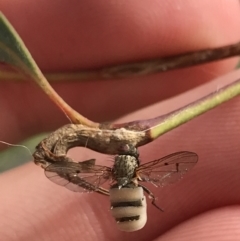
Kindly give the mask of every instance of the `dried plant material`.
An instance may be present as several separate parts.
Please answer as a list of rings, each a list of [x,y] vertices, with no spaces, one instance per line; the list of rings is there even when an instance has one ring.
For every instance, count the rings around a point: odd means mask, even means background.
[[[139,62],[130,63],[122,64],[90,70],[77,70],[73,72],[44,73],[45,77],[51,82],[62,81],[80,81],[93,80],[116,79],[120,79],[153,74],[164,72],[176,69],[184,68],[216,61],[222,60],[226,58],[229,58],[240,55],[240,41],[238,43],[217,48],[211,48],[203,50],[190,52],[177,55]],[[24,80],[28,79],[19,73],[12,73],[8,71],[3,70],[0,74],[0,80]]]
[[[34,154],[34,159],[39,161],[48,158],[46,150],[48,150],[58,156],[65,156],[70,148],[78,146],[86,147],[95,151],[107,154],[112,154],[112,155],[121,153],[124,154],[130,154],[134,155],[135,149],[132,150],[132,146],[133,147],[145,144],[150,141],[146,136],[146,132],[128,130],[124,128],[114,129],[107,129],[91,128],[83,125],[77,124],[69,124],[60,128],[51,134],[41,142],[37,145],[37,150]]]
[[[238,43],[217,48],[213,48],[197,51],[167,57],[146,61],[135,63],[124,64],[106,68],[99,70],[89,72],[89,76],[93,75],[95,72],[99,79],[105,79],[124,78],[129,77],[146,75],[182,68],[193,66],[206,63],[236,56],[240,55],[240,41]],[[85,72],[85,76],[87,76],[87,72]]]

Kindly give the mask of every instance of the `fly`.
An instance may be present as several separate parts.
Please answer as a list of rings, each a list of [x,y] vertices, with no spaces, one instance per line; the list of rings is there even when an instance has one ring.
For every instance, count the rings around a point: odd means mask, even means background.
[[[115,156],[114,164],[112,168],[107,166],[95,165],[95,159],[92,159],[77,163],[62,160],[53,162],[49,165],[44,167],[46,176],[52,181],[57,184],[65,187],[74,192],[87,192],[94,191],[104,195],[110,196],[111,209],[112,215],[117,223],[119,229],[123,231],[130,232],[138,230],[145,226],[147,219],[146,199],[144,193],[145,191],[152,200],[152,204],[158,209],[163,211],[156,203],[156,199],[153,193],[142,184],[147,182],[151,183],[155,186],[160,187],[176,182],[197,163],[198,157],[196,153],[184,151],[182,152],[177,152],[156,160],[140,165],[138,155],[119,155]],[[101,187],[106,181],[110,181],[110,188],[108,189]]]

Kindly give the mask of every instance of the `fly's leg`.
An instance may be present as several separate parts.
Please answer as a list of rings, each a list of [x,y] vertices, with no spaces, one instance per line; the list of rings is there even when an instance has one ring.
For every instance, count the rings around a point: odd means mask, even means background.
[[[156,204],[156,198],[152,192],[147,188],[144,186],[139,184],[138,186],[142,187],[143,189],[149,196],[152,200],[152,205],[153,205],[159,210],[163,212],[164,212],[164,210]]]
[[[95,191],[98,192],[100,194],[104,195],[109,196],[109,191],[107,189],[100,187]]]

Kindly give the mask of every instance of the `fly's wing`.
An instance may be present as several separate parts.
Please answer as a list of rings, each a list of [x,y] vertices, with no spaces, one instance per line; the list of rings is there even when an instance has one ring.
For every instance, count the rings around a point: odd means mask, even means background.
[[[102,194],[109,195],[108,191],[100,186],[107,181],[111,176],[111,168],[104,166],[95,165],[95,160],[91,159],[86,161],[77,163],[73,162],[63,162],[57,161],[51,164],[45,168],[45,175],[53,182],[59,185],[64,186],[70,190],[76,192],[89,192],[94,191],[98,192]]]
[[[137,175],[141,180],[142,181],[150,182],[157,186],[165,186],[165,185],[174,183],[180,179],[181,179],[183,175],[189,171],[197,162],[198,161],[198,157],[196,153],[183,151],[185,152],[180,152],[174,153],[157,160],[155,160],[139,166],[136,171]]]

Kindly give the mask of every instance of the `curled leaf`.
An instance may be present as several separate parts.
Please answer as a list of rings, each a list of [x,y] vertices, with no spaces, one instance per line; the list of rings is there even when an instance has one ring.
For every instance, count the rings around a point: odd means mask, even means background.
[[[69,149],[78,146],[86,147],[99,152],[107,154],[120,154],[118,153],[128,154],[134,152],[137,147],[142,146],[156,139],[160,136],[169,131],[214,108],[223,103],[239,95],[240,95],[240,79],[204,97],[186,106],[165,115],[151,119],[134,121],[120,124],[102,124],[97,128],[71,124],[66,125],[53,132],[38,145],[37,150],[34,155],[34,159],[40,162],[39,160],[46,160],[45,153],[50,151],[58,156],[65,156]]]

